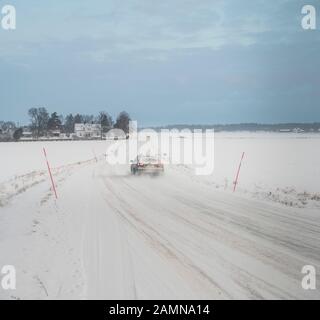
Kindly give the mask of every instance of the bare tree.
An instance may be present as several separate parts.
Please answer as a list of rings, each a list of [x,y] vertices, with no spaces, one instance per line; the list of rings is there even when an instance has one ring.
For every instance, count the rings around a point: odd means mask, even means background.
[[[32,132],[34,136],[39,137],[47,133],[48,127],[49,115],[46,109],[41,107],[42,108],[33,108],[29,109],[28,113],[30,117],[31,122],[31,126],[30,127]]]
[[[16,128],[16,124],[14,122],[10,121],[0,121],[0,130],[1,128],[2,132],[6,132],[6,131],[15,129]]]

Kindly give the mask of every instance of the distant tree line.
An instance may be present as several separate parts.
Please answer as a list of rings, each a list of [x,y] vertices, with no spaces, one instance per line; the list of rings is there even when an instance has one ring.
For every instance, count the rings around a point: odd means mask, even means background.
[[[15,123],[11,121],[0,121],[0,141],[8,141],[12,140],[13,136],[12,135],[12,131],[14,134],[17,129],[17,127]]]
[[[263,131],[274,132],[287,131],[285,130],[291,131],[298,128],[306,132],[312,132],[320,130],[320,122],[316,122],[312,123],[283,123],[271,124],[251,123],[229,124],[202,125],[192,125],[186,124],[174,125],[170,125],[162,127],[153,127],[152,129],[158,131],[162,129],[166,129],[170,130],[175,129],[180,130],[184,129],[188,129],[192,131],[198,129],[204,130],[209,129],[214,129],[215,132],[227,131],[231,132],[238,131],[248,131],[252,132]]]
[[[123,111],[119,114],[115,122],[114,122],[112,118],[107,112],[103,111],[99,112],[97,116],[92,115],[80,114],[69,114],[65,117],[54,112],[50,116],[46,108],[31,108],[28,112],[31,122],[30,129],[35,136],[38,137],[45,135],[50,131],[59,130],[65,133],[73,133],[75,128],[75,124],[84,123],[100,124],[102,133],[107,133],[110,129],[115,128],[121,129],[125,132],[128,133],[130,117],[127,112]]]
[[[97,115],[69,114],[65,117],[55,112],[49,114],[45,108],[31,108],[28,112],[30,119],[30,124],[28,127],[32,134],[35,138],[45,136],[51,131],[58,130],[63,133],[70,134],[74,132],[75,124],[80,123],[90,123],[101,124],[101,135],[113,128],[122,129],[125,133],[129,133],[129,125],[130,117],[128,113],[124,111],[119,114],[114,122],[112,118],[107,112],[102,111]],[[271,124],[251,123],[229,124],[203,125],[172,125],[161,127],[153,127],[154,130],[167,129],[189,129],[192,131],[196,129],[213,129],[217,132],[222,131],[248,131],[252,132],[263,131],[275,132],[288,131],[293,131],[298,128],[306,132],[320,132],[320,122],[312,123],[281,123]],[[11,121],[0,121],[0,141],[19,140],[23,134],[23,129]]]
[[[75,128],[75,124],[83,123],[100,124],[101,126],[101,136],[105,133],[114,128],[120,129],[127,133],[129,132],[129,122],[131,119],[129,115],[126,111],[122,111],[117,117],[115,121],[112,118],[106,111],[101,111],[98,115],[74,114],[69,114],[66,116],[61,115],[56,112],[50,114],[44,106],[39,108],[32,108],[28,110],[28,115],[30,119],[30,124],[27,126],[32,134],[34,138],[46,136],[51,132],[58,131],[62,133],[70,134],[74,133]],[[11,139],[18,140],[23,136],[23,128],[18,126],[13,122],[8,122],[0,121],[0,140],[11,140]],[[9,137],[9,131],[10,133],[10,138]]]

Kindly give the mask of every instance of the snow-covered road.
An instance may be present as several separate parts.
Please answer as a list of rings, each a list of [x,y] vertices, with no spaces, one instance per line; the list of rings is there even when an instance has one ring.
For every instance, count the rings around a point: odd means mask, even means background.
[[[301,270],[304,265],[314,265],[320,273],[320,218],[318,210],[289,208],[277,203],[256,200],[217,190],[211,185],[198,181],[179,167],[167,167],[164,177],[130,176],[128,167],[110,166],[101,159],[98,163],[93,160],[55,169],[59,197],[58,201],[54,201],[43,172],[35,172],[30,176],[18,177],[16,182],[19,187],[19,179],[24,179],[24,189],[11,196],[8,202],[2,202],[0,221],[0,265],[13,264],[17,269],[17,290],[8,292],[0,289],[0,298],[73,299],[89,298],[168,299],[175,298],[179,299],[278,298],[320,298],[320,290],[310,291],[303,290],[301,286],[302,275]]]

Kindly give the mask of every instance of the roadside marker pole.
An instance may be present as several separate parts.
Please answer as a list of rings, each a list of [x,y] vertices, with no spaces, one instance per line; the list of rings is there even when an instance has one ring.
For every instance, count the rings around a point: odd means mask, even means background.
[[[239,175],[243,159],[244,158],[245,152],[243,152],[242,155],[239,165],[236,176],[234,183],[233,193],[234,191],[235,193],[236,189],[238,182]]]
[[[51,181],[53,189],[55,196],[56,199],[58,199],[58,198],[55,185],[54,182],[51,170],[48,160],[46,150],[47,149],[43,148],[44,155],[46,160],[47,166]]]

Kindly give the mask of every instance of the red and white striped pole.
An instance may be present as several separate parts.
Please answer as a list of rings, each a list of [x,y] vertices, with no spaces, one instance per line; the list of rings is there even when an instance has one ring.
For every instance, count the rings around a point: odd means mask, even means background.
[[[243,152],[242,155],[239,165],[236,176],[234,183],[233,193],[234,191],[235,193],[236,189],[238,182],[239,175],[243,159],[244,158],[245,152]]]
[[[47,166],[51,181],[53,190],[55,195],[55,198],[58,199],[57,193],[53,178],[51,170],[47,156],[46,150],[44,147],[43,150],[46,161]]]

